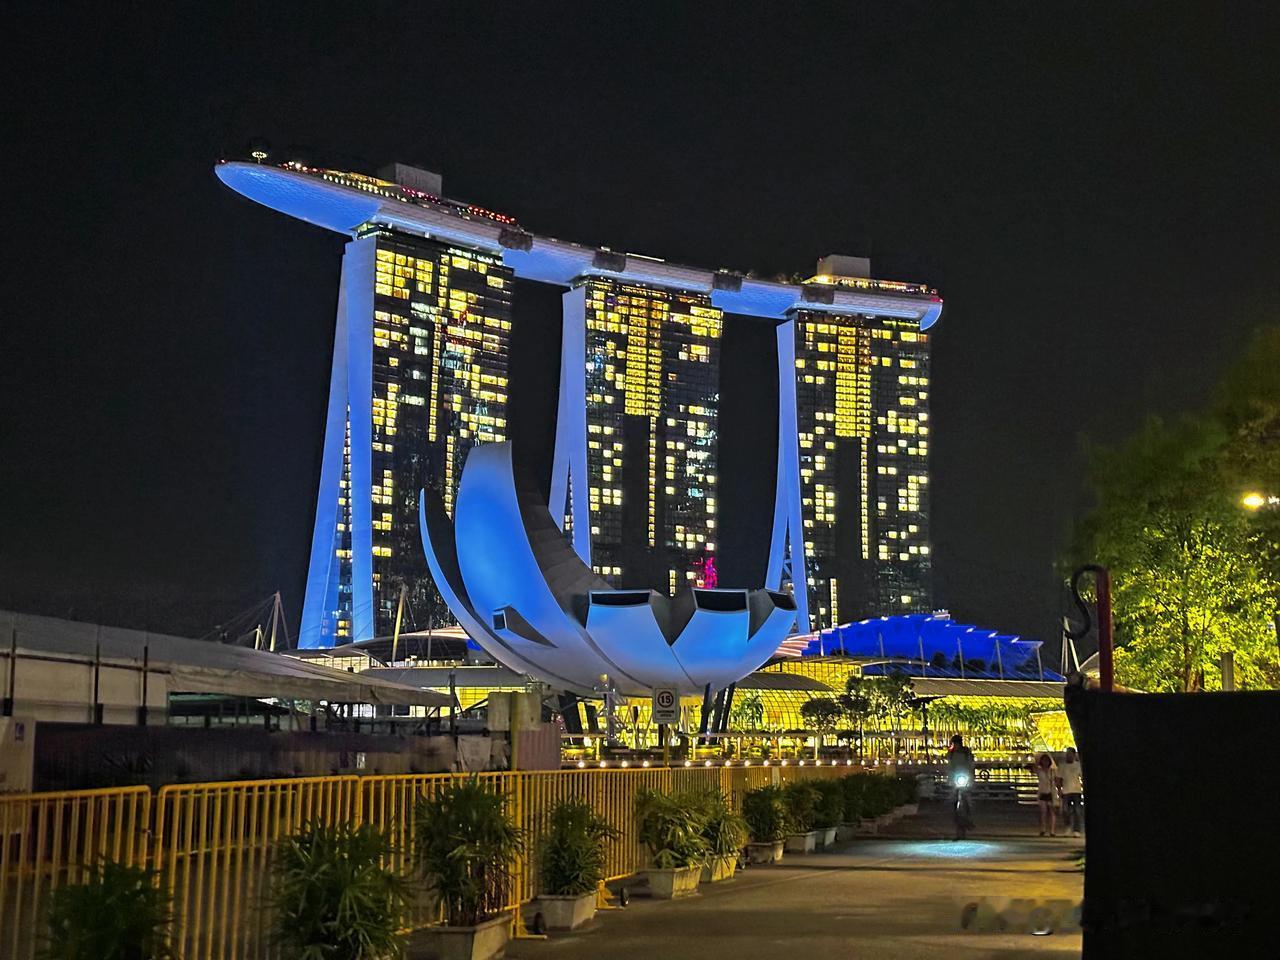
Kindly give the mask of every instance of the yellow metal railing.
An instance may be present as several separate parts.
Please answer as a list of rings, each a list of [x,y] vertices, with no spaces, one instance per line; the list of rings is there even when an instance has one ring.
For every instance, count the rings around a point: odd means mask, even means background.
[[[0,794],[0,957],[29,958],[35,955],[44,926],[44,912],[53,891],[64,884],[82,882],[90,865],[107,857],[126,865],[142,865],[148,860],[153,795],[147,786],[138,787],[22,795]]]
[[[345,776],[172,785],[153,795],[147,787],[23,795],[0,795],[0,956],[31,960],[36,954],[49,896],[60,885],[78,882],[92,863],[103,858],[156,868],[172,903],[171,941],[183,960],[223,960],[271,956],[270,882],[278,843],[312,821],[374,823],[387,833],[395,849],[393,868],[412,873],[415,803],[465,774],[363,777]],[[645,868],[645,854],[639,843],[634,814],[636,795],[645,788],[666,792],[714,786],[739,810],[746,790],[801,778],[840,777],[852,771],[837,766],[693,767],[482,773],[480,780],[505,797],[512,816],[524,835],[527,849],[513,868],[507,906],[516,907],[537,895],[534,855],[555,804],[565,800],[585,801],[617,828],[619,837],[608,845],[608,879],[622,878]],[[423,895],[413,904],[410,921],[416,928],[439,920],[438,908]]]

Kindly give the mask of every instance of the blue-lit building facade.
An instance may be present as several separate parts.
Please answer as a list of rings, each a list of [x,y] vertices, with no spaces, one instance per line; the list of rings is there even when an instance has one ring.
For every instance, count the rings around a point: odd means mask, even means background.
[[[916,323],[886,318],[797,310],[789,321],[794,341],[798,458],[808,610],[812,630],[871,616],[932,610],[928,470],[929,337]]]
[[[349,237],[342,266],[323,460],[299,645],[322,647],[391,634],[403,594],[408,623],[419,627],[443,617],[446,605],[423,556],[417,510],[420,490],[436,494],[450,517],[468,450],[507,439],[512,335],[523,321],[519,282],[545,283],[561,290],[561,365],[547,508],[578,556],[608,587],[676,593],[686,588],[761,588],[794,593],[797,633],[868,615],[930,609],[928,518],[928,332],[943,310],[936,292],[920,285],[869,279],[864,262],[829,257],[808,282],[790,283],[697,268],[531,234],[507,216],[442,197],[438,177],[401,167],[378,178],[299,165],[229,162],[215,168],[223,183],[260,204]],[[769,514],[769,543],[761,547],[764,583],[725,584],[717,571],[724,509],[719,493],[721,340],[725,322],[767,324],[775,328],[778,398],[776,444],[761,442],[752,455],[776,480],[771,501],[747,506]]]
[[[609,278],[589,277],[564,294],[560,401],[550,503],[580,557],[612,586],[653,589],[670,595],[689,585],[715,587],[720,341],[723,317],[704,294],[625,283]]]

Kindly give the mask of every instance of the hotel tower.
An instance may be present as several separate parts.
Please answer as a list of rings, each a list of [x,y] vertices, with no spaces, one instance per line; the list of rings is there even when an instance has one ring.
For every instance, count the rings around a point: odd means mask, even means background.
[[[764,587],[794,592],[799,633],[869,616],[931,609],[928,475],[929,330],[943,311],[937,292],[918,284],[870,279],[867,260],[832,256],[804,283],[765,280],[534,235],[507,216],[442,196],[440,176],[396,163],[375,177],[290,163],[272,164],[223,161],[216,173],[230,188],[265,206],[345,235],[323,456],[299,645],[321,647],[388,635],[404,597],[409,627],[438,621],[446,609],[427,570],[418,523],[419,494],[438,497],[451,517],[465,456],[476,445],[507,439],[511,328],[523,320],[515,281],[534,281],[558,289],[562,306],[560,384],[548,507],[581,558],[612,586],[676,594],[689,587]],[[775,480],[771,498],[731,509],[771,512],[763,584],[723,584],[717,561],[720,524],[720,386],[725,323],[769,324],[777,350],[777,417],[761,425],[751,453]]]

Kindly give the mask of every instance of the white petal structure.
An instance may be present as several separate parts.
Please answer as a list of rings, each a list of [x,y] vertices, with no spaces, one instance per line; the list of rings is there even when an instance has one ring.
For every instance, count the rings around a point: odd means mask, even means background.
[[[675,687],[685,694],[725,688],[763,665],[794,627],[797,607],[789,594],[766,590],[688,588],[673,599],[649,590],[614,590],[581,560],[554,522],[539,492],[515,481],[509,442],[475,446],[467,457],[451,523],[438,499],[425,490],[420,500],[421,529],[428,565],[445,601],[464,628],[496,661],[561,689],[583,694],[599,689],[605,676],[622,694],[642,695],[655,687]]]

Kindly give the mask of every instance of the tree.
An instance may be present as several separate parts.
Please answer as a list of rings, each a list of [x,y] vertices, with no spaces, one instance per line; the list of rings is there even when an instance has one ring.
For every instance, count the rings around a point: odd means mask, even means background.
[[[805,722],[815,729],[817,733],[815,740],[814,755],[817,758],[825,735],[834,729],[844,712],[837,701],[829,697],[817,697],[809,700],[802,704],[800,710],[801,715]]]
[[[845,714],[857,729],[858,735],[857,749],[860,760],[862,756],[864,727],[867,720],[874,716],[876,705],[874,682],[857,674],[851,674],[846,681],[846,691],[838,700]]]
[[[1210,412],[1168,423],[1152,417],[1137,434],[1117,448],[1092,450],[1090,476],[1097,507],[1078,528],[1073,561],[1097,561],[1110,568],[1114,585],[1117,678],[1123,684],[1151,691],[1194,691],[1220,687],[1220,657],[1229,650],[1235,657],[1237,685],[1247,688],[1280,686],[1280,662],[1273,621],[1280,592],[1275,560],[1278,550],[1272,516],[1256,517],[1240,507],[1241,484],[1255,482],[1280,484],[1280,333],[1258,338],[1256,352],[1231,373]]]
[[[867,676],[851,675],[846,682],[846,693],[838,699],[843,711],[857,727],[859,736],[859,756],[866,722],[872,719],[888,722],[895,733],[904,716],[910,711],[913,692],[909,676],[901,670],[895,670],[884,676]]]
[[[730,721],[732,726],[738,729],[749,730],[760,730],[763,724],[764,716],[764,705],[760,694],[753,693],[740,699],[733,707],[730,714]]]

